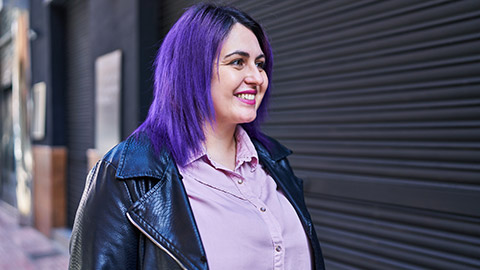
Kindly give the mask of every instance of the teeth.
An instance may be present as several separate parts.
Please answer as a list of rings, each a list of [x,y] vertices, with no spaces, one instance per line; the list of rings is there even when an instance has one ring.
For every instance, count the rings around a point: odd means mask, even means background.
[[[255,99],[255,95],[253,94],[239,94],[238,97],[242,99],[250,100],[254,100]]]

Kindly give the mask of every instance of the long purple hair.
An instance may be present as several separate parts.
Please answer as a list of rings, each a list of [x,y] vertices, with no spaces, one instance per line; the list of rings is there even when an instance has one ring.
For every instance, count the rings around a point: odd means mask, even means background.
[[[158,52],[154,66],[155,70],[154,79],[154,99],[146,119],[133,134],[146,133],[149,137],[156,151],[166,148],[171,154],[178,165],[183,166],[191,154],[200,151],[202,142],[206,139],[203,128],[206,121],[214,121],[215,113],[211,96],[211,80],[214,61],[218,61],[219,56],[223,42],[235,23],[239,23],[250,29],[254,33],[265,56],[266,60],[264,69],[271,83],[273,60],[272,51],[269,41],[261,26],[247,14],[235,8],[210,4],[198,4],[188,8],[167,34]],[[241,124],[250,137],[268,145],[268,140],[260,131],[260,123],[266,118],[270,84],[257,111],[257,117],[253,122]]]

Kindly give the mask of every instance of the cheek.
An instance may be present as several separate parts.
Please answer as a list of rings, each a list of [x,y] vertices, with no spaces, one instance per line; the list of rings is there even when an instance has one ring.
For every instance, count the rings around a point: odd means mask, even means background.
[[[258,95],[257,93],[258,100],[257,98],[257,102],[255,106],[256,111],[260,106],[263,101],[264,96],[265,96],[268,85],[268,83],[264,88],[262,85],[261,91]]]
[[[225,94],[226,86],[224,82],[227,80],[223,77],[222,76],[220,80],[217,76],[214,76],[211,83],[211,93],[212,99],[214,102],[221,100],[222,98]]]
[[[261,71],[260,73],[262,77],[263,81],[263,83],[261,85],[262,90],[265,91],[266,91],[267,88],[269,84],[269,79],[266,72],[265,71]]]
[[[269,83],[268,77],[267,77],[266,73],[263,73],[264,76],[263,77],[264,81],[263,79],[263,84],[261,86],[261,90],[260,88],[261,93],[261,97],[263,100],[263,97],[265,94],[267,90]]]
[[[235,76],[235,74],[231,72],[226,71],[221,67],[218,73],[218,77],[216,72],[215,70],[215,75],[213,76],[211,84],[212,86],[212,93],[214,92],[213,90],[213,86],[215,86],[215,91],[217,95],[222,95],[226,96],[231,95],[236,88],[240,83],[238,76]]]

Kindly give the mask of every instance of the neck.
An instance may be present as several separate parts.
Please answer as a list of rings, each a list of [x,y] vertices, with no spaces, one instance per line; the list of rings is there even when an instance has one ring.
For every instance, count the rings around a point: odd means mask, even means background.
[[[229,126],[213,124],[207,123],[204,128],[205,138],[205,147],[210,158],[216,162],[221,164],[229,169],[234,170],[235,166],[236,152],[236,142],[234,137],[235,133],[236,125],[229,125]]]

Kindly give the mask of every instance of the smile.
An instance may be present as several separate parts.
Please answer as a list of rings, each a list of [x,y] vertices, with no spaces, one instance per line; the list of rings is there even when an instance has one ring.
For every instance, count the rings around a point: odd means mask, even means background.
[[[255,103],[256,91],[246,90],[248,91],[243,91],[239,93],[235,94],[235,95],[238,99],[240,101],[248,105],[255,105]]]

